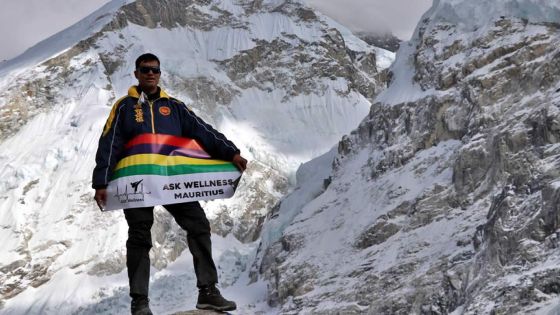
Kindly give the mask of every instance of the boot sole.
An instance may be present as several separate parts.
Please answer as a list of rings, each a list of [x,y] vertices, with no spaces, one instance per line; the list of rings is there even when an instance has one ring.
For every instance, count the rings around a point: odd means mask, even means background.
[[[232,306],[227,306],[221,307],[209,304],[196,304],[196,308],[198,309],[207,310],[213,310],[222,312],[227,311],[231,311],[236,310],[236,306],[230,307]]]

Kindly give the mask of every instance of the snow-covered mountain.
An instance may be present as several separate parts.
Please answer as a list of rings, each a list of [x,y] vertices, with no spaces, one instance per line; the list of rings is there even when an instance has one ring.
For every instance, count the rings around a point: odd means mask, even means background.
[[[420,22],[411,41],[402,44],[391,68],[389,87],[377,97],[369,114],[354,131],[340,142],[337,149],[307,163],[298,170],[298,186],[273,212],[264,227],[256,259],[249,277],[254,281],[268,281],[268,302],[285,314],[560,314],[560,255],[558,249],[560,222],[560,2],[549,0],[436,0]]]
[[[214,226],[215,253],[226,295],[239,303],[241,314],[558,314],[560,298],[559,210],[560,192],[560,3],[552,0],[436,0],[420,22],[411,41],[401,45],[389,72],[380,71],[391,63],[391,54],[364,44],[339,25],[295,1],[184,0],[112,2],[83,21],[0,67],[0,192],[0,235],[4,245],[0,259],[1,312],[9,314],[42,313],[112,314],[127,311],[128,304],[124,257],[125,225],[120,213],[99,214],[92,203],[89,180],[97,138],[112,101],[134,82],[129,74],[135,56],[147,50],[162,56],[163,84],[171,94],[191,103],[195,110],[240,145],[253,162],[236,199],[206,204]],[[157,313],[172,313],[192,306],[195,296],[192,268],[182,234],[163,211],[158,211],[154,230],[152,305]],[[384,78],[390,79],[389,88],[380,94]],[[298,187],[282,198],[295,181]]]
[[[114,0],[80,22],[33,47],[20,56],[0,64],[0,239],[3,244],[0,257],[0,314],[114,314],[128,311],[127,283],[124,260],[126,225],[121,212],[100,213],[93,202],[90,180],[98,138],[111,106],[135,81],[132,75],[135,57],[145,52],[155,53],[162,61],[162,86],[169,94],[190,104],[194,111],[234,141],[251,162],[234,199],[210,202],[205,205],[214,231],[215,255],[220,268],[222,284],[248,313],[266,300],[261,282],[248,287],[243,274],[256,248],[264,218],[282,196],[290,190],[295,181],[295,170],[301,164],[329,150],[367,115],[373,99],[385,86],[386,71],[394,57],[392,53],[369,45],[352,35],[347,29],[295,0]],[[179,311],[192,306],[196,297],[193,271],[183,234],[165,211],[158,210],[152,231],[154,242],[153,251],[152,307],[157,312]]]

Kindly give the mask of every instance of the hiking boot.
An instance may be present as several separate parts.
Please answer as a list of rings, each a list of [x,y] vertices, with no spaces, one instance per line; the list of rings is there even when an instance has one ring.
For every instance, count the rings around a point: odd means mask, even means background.
[[[213,285],[199,288],[199,292],[198,301],[196,305],[197,309],[211,310],[222,311],[232,311],[236,309],[236,303],[232,301],[227,300],[221,295],[219,290]]]
[[[149,307],[149,300],[147,297],[143,296],[138,296],[140,297],[135,297],[132,299],[131,306],[131,314],[134,315],[153,315]]]

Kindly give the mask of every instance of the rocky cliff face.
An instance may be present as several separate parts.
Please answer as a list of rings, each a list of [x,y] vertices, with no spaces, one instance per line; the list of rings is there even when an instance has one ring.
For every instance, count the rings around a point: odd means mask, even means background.
[[[363,40],[371,45],[383,48],[393,52],[396,52],[398,49],[402,40],[389,33],[383,34],[374,33],[368,32],[357,32],[356,35]]]
[[[134,81],[132,74],[135,57],[149,50],[162,59],[162,86],[173,96],[185,101],[202,117],[233,140],[251,161],[237,195],[231,200],[206,203],[214,232],[221,236],[234,235],[240,242],[249,243],[258,239],[265,215],[290,188],[290,179],[299,164],[326,151],[366,115],[373,99],[385,86],[381,72],[393,54],[366,44],[343,29],[335,29],[327,18],[319,16],[298,1],[143,0],[122,2],[115,0],[82,22],[42,43],[15,60],[3,63],[0,67],[0,174],[1,237],[7,241],[0,262],[0,300],[7,301],[9,311],[26,303],[13,298],[42,286],[50,280],[66,273],[103,277],[117,274],[123,270],[126,229],[121,213],[100,214],[91,199],[90,178],[98,137],[113,102],[123,94]],[[154,267],[160,270],[179,257],[186,247],[184,236],[166,213],[158,209],[153,230],[154,248],[151,254]],[[44,296],[26,311],[44,312],[43,305],[57,305],[56,297]],[[236,252],[231,256],[240,266],[249,254]],[[238,269],[226,283],[232,283],[240,273]]]
[[[338,154],[330,158],[333,171],[314,181],[321,189],[312,196],[295,191],[283,203],[302,201],[291,214],[290,224],[278,224],[278,216],[271,218],[264,230],[275,229],[277,235],[261,245],[259,258],[253,267],[253,279],[262,278],[269,280],[269,302],[281,308],[281,314],[546,314],[556,312],[560,291],[558,241],[560,134],[560,25],[557,20],[542,21],[542,17],[511,14],[491,18],[469,28],[450,14],[454,5],[469,6],[466,1],[437,1],[419,25],[414,39],[402,45],[391,70],[392,80],[388,89],[378,97],[369,114],[357,129],[339,143]],[[329,164],[312,160],[309,167]]]

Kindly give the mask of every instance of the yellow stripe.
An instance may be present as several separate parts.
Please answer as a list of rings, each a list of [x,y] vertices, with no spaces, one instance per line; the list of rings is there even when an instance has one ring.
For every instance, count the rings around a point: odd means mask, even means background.
[[[150,109],[151,115],[152,129],[152,133],[156,134],[155,133],[155,128],[154,117],[153,106],[152,102],[148,101]]]
[[[125,158],[119,161],[115,169],[115,171],[122,168],[130,166],[137,165],[153,164],[163,166],[168,166],[188,164],[193,165],[221,165],[230,163],[230,162],[219,160],[214,160],[202,159],[180,156],[169,156],[157,154],[137,154]]]
[[[118,106],[123,99],[127,97],[128,96],[123,96],[115,102],[108,118],[102,135],[104,136],[108,133],[111,128],[113,121],[115,117]]]
[[[131,86],[128,90],[128,96],[130,96],[136,98],[140,98],[140,96],[137,90],[137,87],[135,86]]]

